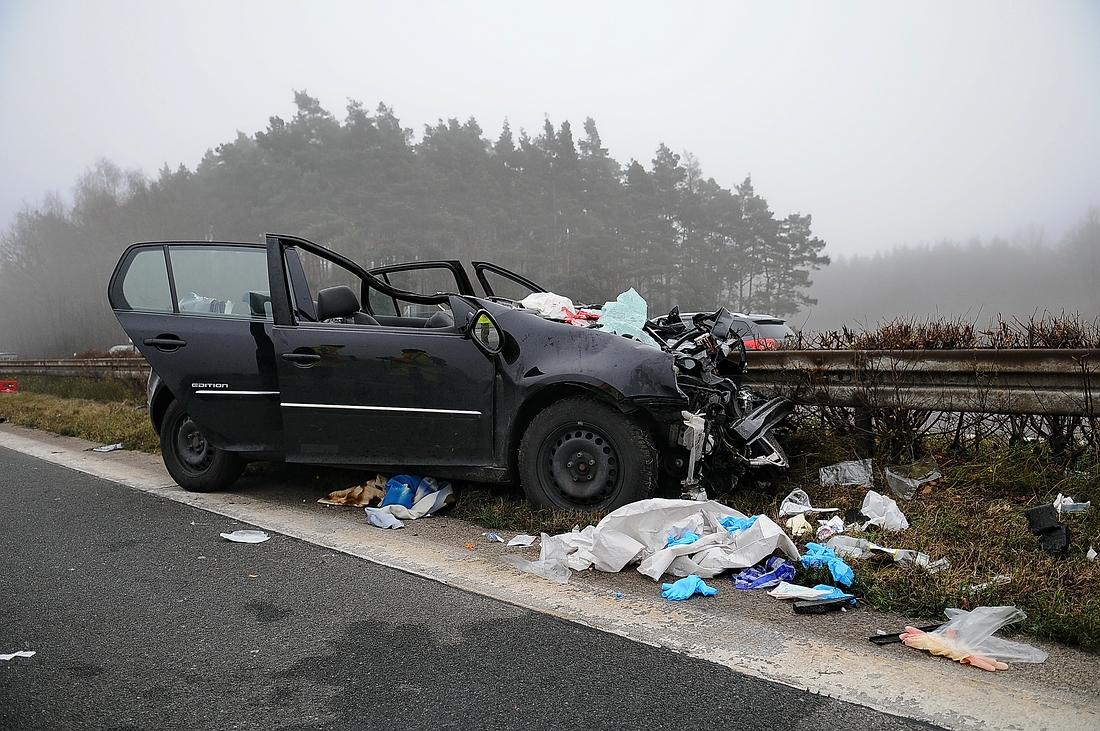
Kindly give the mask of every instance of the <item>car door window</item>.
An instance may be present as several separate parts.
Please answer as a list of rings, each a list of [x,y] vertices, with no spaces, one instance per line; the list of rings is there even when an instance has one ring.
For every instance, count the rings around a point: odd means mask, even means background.
[[[265,248],[240,246],[200,245],[172,245],[167,248],[179,313],[239,318],[259,318],[272,319],[266,253]]]
[[[135,252],[129,263],[122,285],[123,296],[131,309],[137,311],[169,313],[173,311],[171,291],[163,248],[159,246],[153,248],[140,249]]]

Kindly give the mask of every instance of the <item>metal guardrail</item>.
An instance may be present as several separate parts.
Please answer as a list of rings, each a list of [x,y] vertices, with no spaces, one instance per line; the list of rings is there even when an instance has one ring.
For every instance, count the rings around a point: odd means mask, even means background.
[[[1100,416],[1100,349],[979,349],[975,350],[805,350],[749,351],[749,384],[788,396],[800,403],[858,407],[912,409],[951,412]],[[0,378],[23,375],[49,375],[146,378],[150,368],[143,358],[116,358],[0,361]]]
[[[1100,417],[1100,349],[978,349],[974,350],[852,350],[760,351],[749,352],[749,384],[791,397],[800,403],[860,407],[999,414],[1032,414]]]
[[[25,375],[43,375],[97,377],[148,378],[150,368],[144,358],[138,357],[119,358],[64,359],[10,360],[0,361],[0,378]]]

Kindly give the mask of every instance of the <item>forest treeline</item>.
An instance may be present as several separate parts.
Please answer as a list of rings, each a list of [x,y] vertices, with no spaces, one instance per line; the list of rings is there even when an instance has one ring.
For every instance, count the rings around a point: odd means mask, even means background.
[[[829,263],[824,242],[813,234],[809,214],[776,215],[748,179],[730,189],[703,175],[698,159],[660,145],[647,165],[633,159],[625,165],[610,156],[591,117],[576,135],[567,120],[556,126],[548,119],[536,136],[504,126],[497,139],[489,139],[475,120],[450,119],[427,127],[418,139],[384,103],[372,111],[352,100],[341,121],[305,92],[296,92],[293,118],[271,117],[266,130],[238,137],[209,151],[195,169],[164,167],[154,179],[102,161],[77,182],[70,206],[55,195],[19,214],[0,240],[0,291],[5,315],[0,321],[0,350],[51,356],[112,344],[121,336],[104,296],[107,280],[121,250],[132,241],[168,239],[258,240],[266,230],[299,235],[333,248],[367,266],[436,258],[485,259],[498,262],[581,302],[602,302],[633,286],[647,299],[654,314],[677,303],[686,309],[711,309],[720,303],[740,310],[790,314],[810,305],[811,274]]]
[[[828,268],[816,274],[810,294],[817,300],[793,318],[792,325],[820,331],[843,327],[859,329],[901,317],[928,320],[961,318],[983,328],[998,318],[1027,320],[1035,315],[1069,313],[1100,322],[1100,209],[1087,211],[1067,234],[1049,242],[1040,231],[1031,231],[1009,238],[900,247],[867,256],[835,257]]]

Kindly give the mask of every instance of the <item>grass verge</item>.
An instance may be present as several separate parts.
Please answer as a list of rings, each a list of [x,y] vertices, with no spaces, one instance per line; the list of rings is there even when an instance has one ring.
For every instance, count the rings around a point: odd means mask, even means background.
[[[944,477],[910,501],[898,501],[911,526],[900,534],[872,530],[861,536],[887,547],[915,549],[950,561],[951,567],[934,575],[914,566],[852,561],[856,577],[855,591],[870,607],[933,620],[942,618],[943,608],[1015,604],[1029,616],[1019,629],[1037,636],[1100,651],[1100,562],[1085,558],[1090,545],[1100,549],[1100,460],[1086,458],[1071,466],[1061,465],[1033,445],[990,445],[979,458],[959,459],[937,454]],[[12,423],[102,443],[123,442],[128,448],[157,453],[157,441],[140,398],[111,403],[83,398],[65,398],[47,393],[0,394],[0,414]],[[867,489],[860,487],[820,487],[816,472],[821,466],[857,456],[853,445],[841,439],[823,437],[820,433],[800,433],[786,442],[792,457],[792,471],[772,491],[744,490],[713,497],[747,514],[764,513],[776,519],[782,497],[797,486],[807,490],[816,506],[859,508]],[[532,508],[514,487],[468,486],[451,514],[494,530],[556,533],[597,521],[601,516]],[[1026,507],[1051,502],[1059,491],[1094,505],[1087,513],[1063,516],[1072,533],[1069,555],[1057,558],[1043,553],[1021,514]],[[827,576],[800,573],[796,581],[811,584],[828,580]],[[973,589],[999,575],[1011,577],[1009,583]],[[876,476],[876,489],[888,495],[880,474]],[[82,389],[87,385],[69,384],[63,388]]]

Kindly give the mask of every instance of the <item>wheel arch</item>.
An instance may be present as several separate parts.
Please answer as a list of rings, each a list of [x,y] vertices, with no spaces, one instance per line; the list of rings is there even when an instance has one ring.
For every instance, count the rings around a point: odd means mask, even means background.
[[[174,395],[162,381],[159,381],[151,397],[149,404],[149,414],[155,431],[159,436],[165,415],[170,405],[176,400]]]

